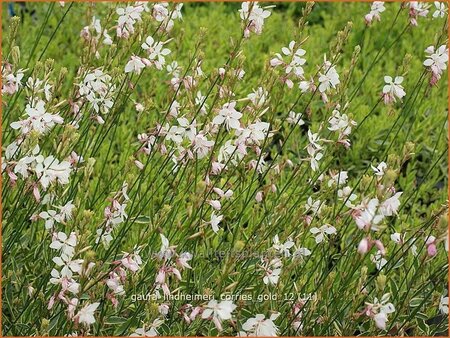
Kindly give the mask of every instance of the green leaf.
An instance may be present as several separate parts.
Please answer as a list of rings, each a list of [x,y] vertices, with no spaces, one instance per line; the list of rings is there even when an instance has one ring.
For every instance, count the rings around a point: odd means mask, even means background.
[[[150,217],[143,215],[141,215],[137,217],[134,220],[135,223],[143,224],[147,224],[151,223],[151,221]]]
[[[127,320],[127,318],[120,317],[116,316],[111,316],[106,320],[106,324],[121,324],[126,322]]]
[[[410,300],[409,306],[412,307],[416,307],[421,305],[423,301],[423,298],[414,298]]]

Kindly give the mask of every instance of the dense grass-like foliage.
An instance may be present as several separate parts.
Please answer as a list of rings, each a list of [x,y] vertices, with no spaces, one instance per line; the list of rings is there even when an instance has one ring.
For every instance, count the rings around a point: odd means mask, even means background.
[[[423,336],[448,335],[447,118],[447,9],[443,3],[215,3],[64,3],[2,3],[2,301],[3,335],[25,336],[102,335],[227,335],[305,335],[309,336],[396,335]]]

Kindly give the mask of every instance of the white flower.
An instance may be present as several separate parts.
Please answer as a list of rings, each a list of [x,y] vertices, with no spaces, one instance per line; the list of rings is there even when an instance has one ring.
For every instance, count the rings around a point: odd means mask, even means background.
[[[87,74],[84,78],[82,82],[78,84],[79,88],[79,94],[91,104],[96,113],[102,112],[101,113],[107,114],[112,107],[114,102],[113,99],[115,91],[115,86],[111,83],[112,77],[105,73],[100,69],[95,69],[94,71]]]
[[[107,32],[105,29],[103,32],[103,38],[104,36],[103,43],[104,44],[108,46],[112,45],[113,43],[113,41],[111,37]]]
[[[302,58],[306,53],[305,49],[300,48],[296,49],[294,53],[294,49],[295,41],[291,41],[289,45],[289,49],[287,51],[285,46],[282,51],[286,55],[292,55],[292,59],[291,61],[287,66],[285,71],[287,75],[288,74],[292,73],[298,78],[303,78],[304,72],[302,66],[306,63],[306,59]],[[285,53],[288,52],[288,54]]]
[[[145,66],[145,65],[141,58],[137,56],[133,55],[132,55],[125,67],[125,73],[128,73],[133,72],[137,74],[140,74],[143,68],[144,70]]]
[[[256,108],[260,108],[264,106],[268,99],[268,92],[262,87],[258,87],[256,91],[255,89],[252,93],[248,94],[247,98],[251,101]]]
[[[106,280],[106,285],[112,290],[114,294],[119,295],[124,295],[125,293],[123,285],[121,283],[120,275],[114,272],[111,272],[107,281]]]
[[[384,294],[380,301],[376,297],[374,300],[374,304],[367,303],[366,315],[367,314],[372,317],[374,321],[377,328],[384,330],[386,329],[386,324],[388,320],[388,314],[395,312],[395,308],[393,304],[388,302],[390,295],[388,294]]]
[[[221,322],[224,320],[230,320],[232,317],[232,312],[236,309],[236,305],[234,305],[231,301],[227,300],[218,302],[214,298],[208,302],[202,314],[202,319],[207,319],[211,317],[217,328],[220,332],[222,329]]]
[[[169,109],[169,115],[174,116],[172,117],[177,117],[180,111],[181,105],[175,100],[174,100],[171,105]]]
[[[312,147],[307,147],[307,150],[310,156],[309,161],[310,159],[310,164],[311,168],[313,171],[317,171],[319,168],[319,162],[323,157],[323,153],[320,152],[316,149]]]
[[[350,208],[351,208],[354,206],[352,202],[356,200],[357,196],[356,194],[352,193],[352,188],[348,186],[338,190],[337,194],[339,199],[345,201],[345,205]]]
[[[293,111],[290,111],[288,116],[286,119],[286,121],[290,124],[298,125],[299,126],[304,125],[305,122],[302,119],[302,115],[303,114],[299,113],[298,114]]]
[[[277,257],[269,261],[262,259],[261,259],[264,264],[262,267],[264,271],[264,275],[263,280],[264,284],[269,285],[276,285],[278,282],[281,273],[282,263],[281,259]]]
[[[404,78],[401,76],[396,76],[394,80],[391,76],[386,76],[385,75],[384,80],[386,84],[383,88],[383,92],[385,103],[396,102],[396,98],[400,99],[401,100],[406,94],[402,85],[400,84],[403,82]]]
[[[172,17],[173,19],[177,19],[182,20],[182,15],[181,10],[184,4],[182,3],[178,3],[175,7],[175,8],[172,13]]]
[[[235,132],[239,137],[237,143],[240,143],[250,145],[254,144],[259,145],[261,140],[262,142],[266,137],[270,137],[273,135],[268,132],[270,125],[268,122],[257,121],[254,123],[249,125],[245,128],[239,129]]]
[[[155,3],[153,6],[152,10],[152,14],[153,18],[155,18],[156,21],[161,22],[165,20],[169,15],[169,11],[168,6],[170,5],[166,2],[161,2],[163,3]]]
[[[298,86],[302,93],[306,93],[309,89],[310,90],[314,91],[315,89],[314,82],[312,81],[300,81],[298,85]]]
[[[163,259],[168,260],[174,255],[174,251],[172,247],[170,247],[169,242],[169,240],[162,234],[160,234],[161,242],[162,240],[162,245],[160,249],[160,251],[158,255],[159,259]]]
[[[167,69],[168,74],[172,75],[177,78],[179,77],[181,68],[178,64],[177,61],[172,61],[171,63],[166,66],[166,71]]]
[[[157,328],[161,326],[164,322],[164,321],[158,318],[153,321],[149,328],[145,328],[147,327],[145,326],[141,328],[137,328],[134,333],[129,336],[133,337],[153,337],[158,336],[158,333]]]
[[[390,235],[391,240],[395,242],[397,244],[402,244],[404,241],[404,236],[402,237],[403,236],[399,233],[394,233]]]
[[[296,43],[295,41],[291,41],[288,46],[282,48],[282,52],[286,57],[290,57],[290,61],[286,63],[283,59],[284,57],[279,53],[275,54],[275,58],[273,58],[270,62],[271,67],[278,67],[276,66],[284,65],[286,75],[293,74],[297,78],[303,78],[304,71],[302,66],[306,63],[306,59],[302,58],[306,53],[305,49],[299,48],[294,50]]]
[[[417,26],[418,24],[417,19],[420,17],[425,17],[428,15],[430,6],[429,4],[422,2],[415,1],[411,1],[408,3],[410,10],[409,9],[410,22],[412,26]]]
[[[57,266],[62,267],[61,272],[61,276],[69,278],[72,278],[73,273],[80,273],[82,270],[82,265],[84,261],[83,259],[78,259],[72,260],[72,257],[70,257],[64,254],[61,254],[61,257],[53,257],[52,261],[57,265]]]
[[[48,188],[50,184],[56,181],[63,185],[69,183],[69,177],[71,173],[71,166],[69,162],[65,161],[60,162],[52,156],[49,156],[45,158],[41,155],[36,157],[36,163],[35,171],[40,183],[44,189]]]
[[[320,214],[320,212],[322,208],[322,204],[320,200],[313,201],[312,196],[308,197],[307,202],[305,205],[306,212],[312,211],[313,214]]]
[[[196,154],[198,159],[201,159],[205,157],[213,146],[214,145],[214,141],[209,140],[202,134],[200,133],[196,135],[195,136],[192,141],[193,147],[193,149]]]
[[[174,126],[168,127],[170,126],[166,125],[167,129],[166,138],[164,138],[168,141],[172,141],[176,143],[177,144],[181,144],[183,140],[182,134],[183,136],[185,129],[183,128],[178,126]]]
[[[72,231],[68,237],[64,232],[57,232],[59,233],[55,234],[54,238],[51,244],[50,243],[50,248],[57,250],[61,250],[61,252],[69,257],[73,257],[75,251],[75,247],[77,243],[77,237],[75,233],[73,232]]]
[[[213,212],[212,211],[211,217],[210,224],[212,228],[212,230],[216,233],[220,230],[219,225],[223,218],[223,215],[218,215],[218,216]]]
[[[375,19],[378,21],[382,20],[381,19],[380,14],[385,11],[384,2],[378,1],[374,1],[371,5],[371,9],[369,13],[365,16],[365,20],[367,24],[369,24]]]
[[[258,35],[262,33],[262,29],[264,24],[264,20],[270,16],[271,12],[259,6],[258,2],[243,2],[239,11],[240,13],[240,17],[243,21],[247,20],[247,25],[244,33],[248,38],[250,31],[256,33]]]
[[[337,232],[335,227],[328,225],[330,224],[325,224],[320,227],[321,228],[314,227],[310,229],[310,231],[314,236],[315,234],[315,239],[316,243],[320,243],[325,239],[326,235],[330,235],[338,233]]]
[[[11,95],[18,91],[20,86],[22,86],[21,81],[23,79],[25,70],[21,69],[20,69],[16,71],[16,76],[12,73],[6,75],[6,76],[2,74],[2,94],[5,93]]]
[[[144,6],[128,6],[125,8],[118,7],[115,12],[119,15],[117,29],[117,36],[123,38],[127,38],[134,33],[134,26],[137,21],[141,21],[141,15],[144,10]]]
[[[197,127],[196,129],[197,124],[195,118],[194,120],[190,122],[187,118],[183,117],[179,117],[181,118],[177,118],[177,120],[179,124],[183,131],[182,133],[184,138],[185,137],[189,139],[189,140],[193,141],[194,139],[197,134]]]
[[[10,125],[14,130],[20,129],[22,134],[26,135],[33,131],[37,132],[39,134],[43,134],[47,132],[57,124],[62,124],[64,121],[62,117],[57,114],[51,114],[46,112],[45,108],[45,104],[43,100],[39,100],[35,103],[32,102],[26,105],[25,112],[28,117],[26,119],[11,123]]]
[[[220,125],[224,123],[225,123],[227,130],[232,129],[238,129],[240,128],[240,124],[239,119],[243,116],[240,112],[235,109],[236,103],[234,100],[233,102],[227,103],[223,105],[217,116],[215,116],[212,122],[213,124]]]
[[[378,213],[379,200],[377,198],[373,198],[367,202],[362,203],[362,205],[355,207],[355,210],[353,214],[353,217],[359,229],[371,229],[377,232],[378,228],[377,226],[383,219],[385,215]]]
[[[142,45],[142,49],[146,50],[148,54],[148,59],[155,64],[155,67],[160,70],[162,69],[165,64],[165,56],[166,56],[172,52],[167,48],[163,48],[163,47],[165,43],[161,42],[156,42],[153,38],[152,36],[148,36],[145,41]]]
[[[378,250],[375,255],[371,255],[371,260],[374,264],[375,263],[377,270],[381,270],[387,263],[387,261],[383,256],[381,252],[381,251]]]
[[[106,245],[108,245],[113,239],[112,234],[111,236],[112,229],[106,229],[98,228],[96,231],[97,237],[95,242],[98,243],[101,241]]]
[[[258,314],[253,318],[248,319],[242,326],[242,329],[247,332],[249,336],[257,336],[266,337],[277,336],[279,331],[277,327],[274,322],[278,317],[281,313],[274,313],[267,320],[263,314]]]
[[[51,274],[50,283],[57,285],[61,285],[62,291],[68,291],[73,294],[78,294],[80,289],[80,284],[78,283],[73,279],[66,276],[64,276],[60,275],[58,271],[56,269],[52,269]]]
[[[440,17],[443,18],[445,15],[447,11],[447,9],[444,2],[442,2],[434,1],[434,5],[436,8],[436,9],[432,16],[434,17],[432,18],[436,18]]]
[[[387,164],[384,162],[380,162],[377,167],[374,167],[372,164],[371,167],[373,171],[374,171],[375,175],[380,177],[384,176],[385,172],[387,168]]]
[[[193,256],[192,254],[188,252],[183,252],[177,259],[177,264],[181,266],[183,268],[192,269],[188,262],[193,258]]]
[[[448,306],[449,301],[448,296],[444,297],[445,296],[441,296],[439,305],[439,309],[443,315],[448,315],[449,311]]]
[[[40,213],[39,212],[39,217],[45,220],[45,228],[47,229],[51,229],[54,225],[55,222],[60,222],[61,220],[61,216],[54,210],[48,210]]]
[[[17,157],[16,156],[20,153],[20,145],[18,142],[14,141],[7,146],[5,151],[4,154],[6,159],[9,160],[10,160]],[[2,165],[5,165],[5,163],[6,162],[2,161]]]
[[[396,233],[391,234],[390,237],[392,241],[398,245],[405,245],[405,247],[409,247],[414,256],[418,255],[417,254],[417,246],[413,243],[415,242],[415,238],[410,238],[410,239],[406,241],[406,234],[403,234],[395,232]]]
[[[396,214],[398,209],[400,205],[399,197],[402,195],[402,192],[397,192],[395,195],[389,198],[382,203],[379,208],[381,214],[385,216],[392,216]]]
[[[161,22],[163,21],[169,16],[168,3],[155,3],[152,10],[152,15],[156,21]]]
[[[335,174],[333,173],[330,173],[330,179],[328,182],[328,187],[335,185],[339,186],[344,184],[347,182],[348,176],[348,172],[346,171],[341,171]]]
[[[293,259],[296,259],[303,260],[304,257],[309,256],[311,255],[311,251],[307,248],[298,248],[293,254]]]
[[[293,247],[295,243],[293,242],[291,238],[287,238],[289,239],[284,243],[282,244],[279,240],[279,239],[278,235],[275,235],[274,239],[273,237],[273,248],[278,252],[282,254],[286,257],[290,257],[290,248],[292,248]]]
[[[204,95],[202,95],[201,91],[198,91],[195,98],[195,105],[200,107],[200,112],[202,115],[206,114],[209,106],[205,103],[206,101],[206,96]]]
[[[311,147],[319,150],[322,149],[322,148],[319,143],[320,142],[320,138],[318,133],[314,133],[310,130],[312,129],[308,129],[308,133],[309,147]]]
[[[227,140],[224,145],[223,144],[219,150],[218,159],[219,164],[220,163],[227,162],[229,159],[231,163],[236,164],[238,163],[238,160],[242,159],[242,158],[244,154],[240,152],[236,145],[233,144],[233,140]],[[232,157],[231,161],[230,157]]]
[[[52,269],[50,275],[51,273],[50,283],[54,284],[55,285],[61,285],[62,288],[72,293],[73,294],[78,294],[80,289],[80,284],[78,283],[73,279],[63,275],[59,273],[56,269]]]
[[[351,134],[352,127],[356,125],[356,122],[350,119],[347,114],[341,114],[336,108],[332,114],[329,120],[330,125],[328,129],[331,131],[337,131],[339,134],[338,142],[343,144],[348,147],[350,145],[350,141],[346,137]]]
[[[79,323],[82,324],[90,325],[95,323],[95,320],[94,313],[100,304],[101,303],[95,302],[97,303],[89,304],[85,305],[76,315],[73,320]]]
[[[324,93],[330,89],[331,88],[336,88],[336,86],[340,83],[339,76],[335,68],[335,66],[332,66],[331,62],[325,59],[324,62],[323,67],[322,65],[323,72],[320,72],[319,81],[320,82],[319,87],[319,91],[320,93]]]
[[[122,265],[128,269],[133,272],[137,272],[142,264],[142,260],[139,254],[139,253],[138,249],[133,253],[131,253],[123,252],[123,256],[120,263],[124,264]]]
[[[56,208],[60,209],[60,215],[61,221],[63,221],[71,219],[73,210],[74,210],[75,206],[76,205],[72,204],[72,200],[70,201],[69,201],[63,206],[59,206]]]
[[[209,200],[208,203],[210,205],[216,210],[221,210],[222,207],[221,204],[220,200]]]
[[[31,164],[35,161],[35,157],[33,156],[26,156],[20,159],[19,159],[14,167],[14,173],[21,175],[23,178],[27,178],[29,175],[28,171],[32,169]]]
[[[430,82],[433,85],[439,80],[444,72],[447,68],[448,56],[448,49],[446,45],[441,45],[436,51],[434,46],[430,46],[424,51],[428,54],[426,59],[423,63],[423,65],[428,68],[431,72],[433,76]]]

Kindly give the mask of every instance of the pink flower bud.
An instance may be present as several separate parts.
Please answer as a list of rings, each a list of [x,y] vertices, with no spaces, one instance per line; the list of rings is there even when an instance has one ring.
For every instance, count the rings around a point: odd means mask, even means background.
[[[6,170],[8,175],[10,178],[12,184],[14,184],[17,180],[18,179],[17,175],[8,168]]]
[[[143,170],[144,168],[144,164],[141,162],[137,160],[134,161],[134,162],[136,166],[137,166],[139,170]]]
[[[97,115],[98,116],[95,116],[96,121],[100,124],[103,125],[105,122],[103,118],[101,116]]]
[[[174,268],[172,268],[172,271],[175,276],[178,280],[181,280],[182,278],[180,273],[178,269]]]
[[[366,25],[370,25],[370,23],[371,23],[373,19],[373,15],[371,14],[367,14],[365,17],[365,21]]]
[[[159,284],[163,284],[165,280],[165,276],[166,276],[164,269],[160,269],[158,273],[156,278],[156,282]]]
[[[279,66],[279,65],[283,64],[282,60],[281,60],[277,58],[274,58],[270,60],[270,65],[273,67]]]
[[[255,199],[259,204],[263,199],[263,195],[262,191],[260,191],[256,193]]]
[[[196,306],[198,307],[195,307],[193,311],[192,311],[190,315],[190,319],[193,320],[198,316],[202,309],[203,308]]]
[[[306,217],[305,215],[305,219],[304,217],[306,225],[308,226],[310,225],[312,221],[312,217],[310,215],[307,215]]]
[[[428,256],[433,257],[437,254],[437,249],[435,243],[431,243],[433,244],[428,245],[427,250]]]
[[[55,297],[53,296],[52,296],[49,301],[47,309],[49,310],[53,308],[52,307],[54,306],[55,301]]]
[[[284,81],[288,88],[291,89],[292,89],[294,84],[293,84],[292,80],[288,79],[284,79],[286,80]]]
[[[360,242],[358,246],[357,251],[358,253],[363,255],[367,253],[370,249],[370,244],[368,239],[367,238],[363,238]]]
[[[221,209],[221,204],[219,200],[211,200],[208,202],[214,209],[219,210]]]
[[[381,241],[380,240],[376,240],[374,243],[377,248],[380,252],[382,256],[385,256],[386,253],[385,248]]]
[[[165,283],[160,287],[162,287],[164,295],[169,296],[170,294],[170,290],[167,284]]]
[[[41,197],[40,194],[39,190],[36,184],[35,186],[34,184],[33,189],[33,195],[37,202],[39,202]]]

